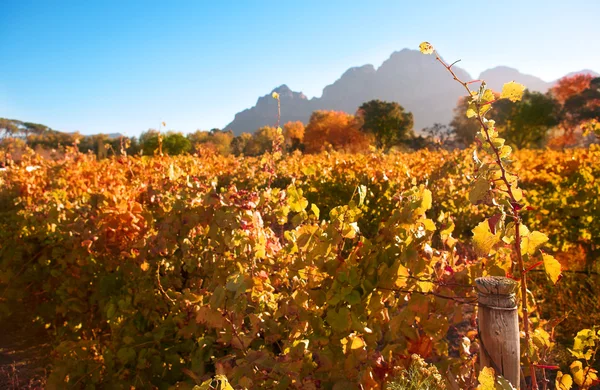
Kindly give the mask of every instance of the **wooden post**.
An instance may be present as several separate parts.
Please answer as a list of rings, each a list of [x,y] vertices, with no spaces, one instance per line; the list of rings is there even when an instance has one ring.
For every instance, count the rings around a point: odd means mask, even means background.
[[[478,316],[479,336],[481,344],[480,363],[480,368],[487,367],[493,368],[497,374],[507,379],[518,390],[520,383],[520,344],[518,314],[518,308],[515,294],[518,288],[518,282],[509,278],[489,276],[476,279],[479,307]]]

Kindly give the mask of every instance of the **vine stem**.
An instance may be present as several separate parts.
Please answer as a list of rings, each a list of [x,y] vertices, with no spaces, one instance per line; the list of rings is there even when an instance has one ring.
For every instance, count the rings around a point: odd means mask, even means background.
[[[502,162],[498,148],[493,143],[490,136],[488,127],[485,122],[483,117],[480,112],[480,104],[476,102],[477,119],[481,126],[486,136],[486,141],[494,152],[495,163],[499,168],[501,172],[501,179],[506,186],[511,202],[511,216],[515,223],[515,250],[517,258],[517,264],[520,271],[520,283],[522,299],[522,308],[523,322],[526,345],[525,355],[528,362],[532,385],[532,390],[538,390],[535,370],[535,366],[529,353],[529,347],[531,342],[531,338],[529,326],[529,314],[527,306],[527,279],[521,249],[521,235],[520,233],[521,219],[518,211],[520,207],[514,195],[511,184],[506,175],[506,170]],[[442,64],[458,83],[462,85],[468,93],[468,97],[473,97],[472,92],[467,83],[458,78],[452,68],[455,63],[448,65],[438,54],[434,49],[436,60]]]

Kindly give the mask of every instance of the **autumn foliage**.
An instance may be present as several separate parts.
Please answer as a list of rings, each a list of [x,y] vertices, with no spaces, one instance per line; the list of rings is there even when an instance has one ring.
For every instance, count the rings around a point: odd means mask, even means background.
[[[283,127],[284,142],[287,149],[290,150],[295,150],[301,148],[304,140],[305,126],[301,121],[287,122]]]
[[[551,94],[557,99],[559,103],[563,105],[569,98],[578,94],[582,92],[588,88],[593,77],[592,75],[588,74],[577,74],[572,76],[568,76],[560,79],[557,83],[551,90]]]
[[[410,365],[412,352],[435,364],[445,378],[450,372],[463,389],[474,386],[477,355],[468,345],[476,342],[465,311],[476,298],[470,288],[476,276],[506,272],[506,258],[497,255],[481,258],[473,252],[471,229],[481,220],[481,208],[469,204],[470,179],[463,173],[473,171],[472,150],[382,154],[378,153],[345,154],[334,151],[322,154],[290,155],[276,163],[273,174],[262,169],[261,157],[203,156],[113,157],[103,160],[71,150],[61,160],[51,161],[29,153],[0,172],[0,312],[9,319],[12,304],[28,305],[34,319],[50,329],[54,346],[49,384],[57,388],[167,388],[172,385],[190,389],[220,373],[236,388],[288,389],[351,388],[381,389]],[[596,147],[558,152],[519,151],[514,156],[522,187],[538,208],[522,212],[529,226],[549,232],[548,253],[580,253],[579,270],[598,266],[599,206],[597,199],[600,150]],[[584,315],[571,314],[555,331],[560,335],[592,325],[600,316],[593,304],[597,285],[590,279],[591,291],[582,288],[575,278],[571,284],[555,287],[539,274],[544,290],[533,290],[536,297],[553,294],[551,302],[542,300],[530,310],[537,322],[546,310],[558,315],[579,309]]]
[[[360,132],[360,122],[352,115],[339,111],[314,111],[305,130],[304,137],[305,151],[308,153],[316,153],[331,149],[352,152],[366,151],[370,143],[370,137]]]

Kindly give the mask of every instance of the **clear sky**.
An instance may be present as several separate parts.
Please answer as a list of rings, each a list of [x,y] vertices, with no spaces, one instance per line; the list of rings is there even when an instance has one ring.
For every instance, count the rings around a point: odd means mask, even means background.
[[[461,66],[475,78],[482,70],[499,65],[507,65],[550,81],[570,72],[588,68],[600,72],[600,0],[440,1],[311,1],[212,1],[92,0],[58,1],[0,0],[0,116],[41,123],[62,131],[80,131],[84,134],[118,132],[134,136],[165,121],[167,128],[185,132],[226,126],[237,112],[254,105],[258,97],[285,83],[293,90],[303,92],[309,97],[320,96],[324,86],[333,82],[349,67],[370,63],[378,67],[394,51],[408,47],[416,49],[422,40],[431,41],[446,59],[462,58]]]

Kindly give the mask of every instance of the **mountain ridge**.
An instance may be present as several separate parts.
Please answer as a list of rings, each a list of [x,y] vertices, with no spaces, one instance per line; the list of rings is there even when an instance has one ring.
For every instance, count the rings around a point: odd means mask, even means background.
[[[237,135],[246,132],[252,133],[261,127],[275,124],[277,115],[277,103],[271,96],[271,92],[279,92],[281,104],[281,123],[298,120],[307,123],[314,110],[333,110],[354,113],[362,103],[375,99],[397,102],[414,114],[416,132],[435,123],[449,123],[459,98],[464,95],[464,89],[450,77],[445,69],[438,64],[434,57],[422,55],[418,50],[404,49],[394,52],[377,68],[371,64],[350,67],[334,82],[324,86],[321,96],[309,99],[301,92],[294,91],[285,84],[275,88],[269,93],[259,97],[255,105],[235,114],[233,121],[223,128]],[[536,76],[522,73],[514,68],[506,66],[498,66],[481,72],[479,79],[484,79],[489,87],[495,90],[500,90],[505,82],[514,80],[523,84],[532,91],[545,92],[555,84],[558,79],[548,82]],[[467,71],[455,65],[453,69],[459,78],[466,80],[474,80]],[[583,73],[588,73],[598,78],[600,74],[592,70],[586,69],[570,73],[565,76]]]

